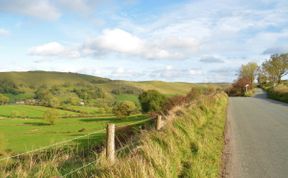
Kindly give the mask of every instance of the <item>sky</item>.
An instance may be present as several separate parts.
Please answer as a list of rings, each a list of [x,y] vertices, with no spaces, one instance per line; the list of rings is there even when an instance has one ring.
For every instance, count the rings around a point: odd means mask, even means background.
[[[36,70],[74,72],[115,79],[140,81],[147,80],[180,81],[187,82],[230,82],[235,79],[241,65],[250,62],[255,62],[259,64],[268,59],[272,54],[288,52],[288,0],[282,0],[156,0],[50,0],[0,0],[0,71],[27,71]]]

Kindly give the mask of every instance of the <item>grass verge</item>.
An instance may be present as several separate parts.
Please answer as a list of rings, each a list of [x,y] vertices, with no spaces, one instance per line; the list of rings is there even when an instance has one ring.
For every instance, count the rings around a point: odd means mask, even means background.
[[[268,94],[268,96],[269,98],[277,100],[288,103],[288,86],[284,84],[280,84],[280,85],[274,87],[267,90]]]
[[[219,177],[221,170],[221,157],[224,144],[224,130],[226,118],[227,98],[225,94],[221,93],[213,96],[204,96],[194,104],[186,108],[182,108],[180,112],[178,111],[173,121],[168,123],[161,132],[153,131],[143,133],[140,137],[140,143],[135,150],[131,150],[129,154],[118,159],[117,163],[111,167],[107,166],[104,161],[99,161],[93,169],[85,170],[74,176],[81,177],[80,175],[102,177],[168,177],[166,178],[174,177]]]

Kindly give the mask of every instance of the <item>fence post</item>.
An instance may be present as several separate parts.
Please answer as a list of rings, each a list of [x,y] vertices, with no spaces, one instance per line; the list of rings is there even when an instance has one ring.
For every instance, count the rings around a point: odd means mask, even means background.
[[[162,116],[160,115],[159,114],[156,120],[156,130],[160,130],[162,126]]]
[[[108,161],[112,164],[116,163],[115,162],[115,124],[109,124],[108,123],[106,132],[107,136],[106,151],[106,157]]]

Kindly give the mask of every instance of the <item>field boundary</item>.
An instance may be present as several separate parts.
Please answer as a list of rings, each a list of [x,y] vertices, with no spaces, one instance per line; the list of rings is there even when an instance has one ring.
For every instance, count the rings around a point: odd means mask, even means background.
[[[76,137],[75,138],[62,141],[49,145],[36,149],[21,153],[11,156],[2,158],[1,157],[0,162],[6,160],[7,160],[18,157],[29,154],[34,153],[41,151],[46,150],[50,148],[55,147],[61,145],[63,145],[70,142],[83,138],[99,133],[107,131],[105,130],[107,129],[102,129],[82,136]],[[118,126],[121,127],[125,127],[129,126],[136,125],[143,122],[144,123],[150,120],[151,120],[151,118],[147,118],[149,119],[146,119],[122,126]]]

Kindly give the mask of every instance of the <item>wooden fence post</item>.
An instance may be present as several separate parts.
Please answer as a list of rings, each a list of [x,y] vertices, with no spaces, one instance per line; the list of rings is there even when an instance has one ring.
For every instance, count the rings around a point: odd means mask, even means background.
[[[159,114],[156,120],[156,130],[160,130],[162,126],[162,116],[160,115]]]
[[[108,161],[112,164],[116,163],[115,162],[115,124],[109,124],[108,123],[106,132],[107,136],[106,151],[106,157]]]

